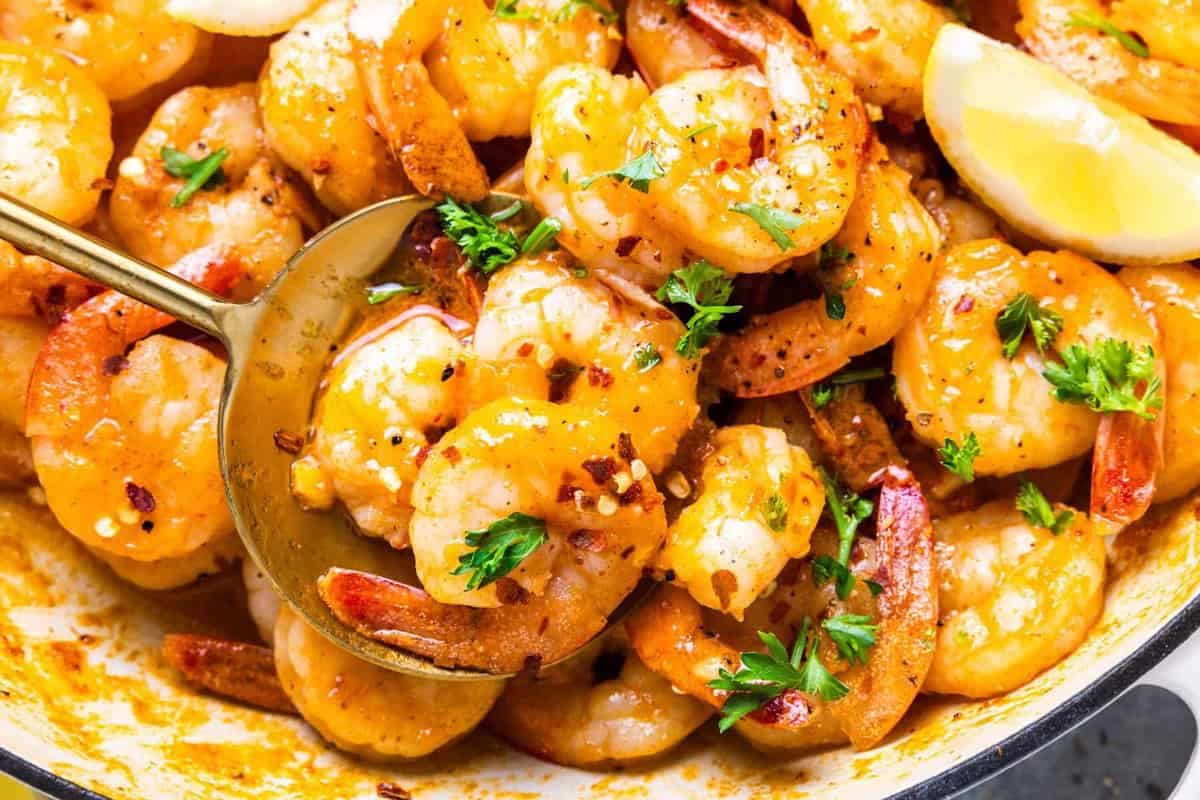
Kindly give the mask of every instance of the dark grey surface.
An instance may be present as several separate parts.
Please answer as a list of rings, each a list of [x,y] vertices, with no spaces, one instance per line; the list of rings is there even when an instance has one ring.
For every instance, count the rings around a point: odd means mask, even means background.
[[[1143,687],[1130,692],[1075,731],[985,784],[958,795],[954,800],[1161,800],[1168,797],[1192,752],[1197,736],[1197,725],[1186,705],[1169,692],[1152,687]]]

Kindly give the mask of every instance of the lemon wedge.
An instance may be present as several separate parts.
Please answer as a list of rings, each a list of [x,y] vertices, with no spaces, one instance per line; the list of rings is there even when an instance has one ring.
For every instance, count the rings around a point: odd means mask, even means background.
[[[1049,245],[1070,249],[1098,260],[1119,263],[1160,263],[1200,257],[1200,154],[1149,124],[1141,117],[1093,95],[1056,70],[1013,48],[958,25],[945,25],[934,42],[924,74],[924,111],[933,136],[962,180],[1013,226]]]
[[[321,0],[167,0],[166,13],[175,19],[192,24],[206,31],[235,36],[268,36],[286,31],[320,4]]]

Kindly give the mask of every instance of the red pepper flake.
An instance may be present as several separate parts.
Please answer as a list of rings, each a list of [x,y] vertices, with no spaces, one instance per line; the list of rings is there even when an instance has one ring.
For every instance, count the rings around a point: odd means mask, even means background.
[[[549,390],[549,402],[559,403],[565,400],[570,389],[581,372],[581,368],[565,359],[558,359],[551,366],[546,375],[550,383]]]
[[[530,342],[524,342],[518,349],[516,354],[520,357],[527,357],[533,353],[534,345]]]
[[[589,473],[597,485],[602,486],[608,482],[616,472],[616,463],[611,457],[604,457],[602,458],[594,458],[586,460],[582,464],[583,469]]]
[[[711,576],[710,581],[712,587],[721,605],[722,609],[728,609],[732,596],[738,589],[738,582],[736,577],[730,570],[720,569]]]
[[[559,488],[557,495],[557,502],[573,502],[576,494],[584,490],[580,487],[566,483],[564,483]]]
[[[312,160],[314,161],[310,165],[310,169],[314,175],[326,175],[332,171],[332,165],[330,161],[327,157],[323,157]]]
[[[590,552],[602,552],[605,548],[606,538],[604,533],[600,531],[585,529],[579,529],[568,535],[568,542],[572,547]]]
[[[279,450],[293,455],[297,454],[302,450],[304,439],[300,435],[280,429],[276,431],[273,436],[275,445]]]
[[[528,593],[514,579],[504,577],[499,579],[495,582],[497,599],[504,605],[510,605],[523,602],[528,598]]]
[[[634,483],[623,493],[619,495],[619,504],[623,506],[635,503],[641,499],[643,495],[642,483]]]
[[[114,355],[104,359],[102,363],[102,370],[104,375],[111,377],[118,375],[129,367],[130,363],[124,355]]]
[[[729,166],[729,162],[723,158],[718,158],[713,164],[712,168],[714,173],[722,173],[727,170]]]
[[[621,432],[618,437],[618,453],[621,458],[627,462],[630,462],[637,458],[637,452],[633,445],[631,435],[626,432]]]
[[[966,313],[973,310],[975,303],[974,299],[968,295],[963,295],[959,300],[954,308],[955,313]]]
[[[130,481],[125,482],[125,489],[126,495],[134,509],[143,513],[152,513],[155,509],[156,505],[154,497],[149,490]]]
[[[588,381],[591,386],[598,387],[606,389],[612,386],[615,380],[611,372],[604,368],[594,364],[588,366],[587,373]]]
[[[391,782],[380,782],[376,788],[377,797],[383,800],[411,800],[412,796],[408,790],[398,784]]]
[[[790,729],[799,727],[805,724],[809,719],[811,710],[803,695],[798,690],[790,689],[766,702],[758,709],[752,712],[748,716],[755,721],[768,726],[784,729]]]
[[[626,236],[619,239],[615,249],[616,254],[620,257],[626,257],[630,255],[641,241],[641,237],[637,236]]]
[[[624,560],[629,558],[635,551],[635,546],[631,545],[621,552],[620,557]]]
[[[461,453],[457,448],[451,445],[445,448],[442,453],[447,460],[453,465],[457,465],[461,459]]]
[[[751,131],[749,139],[750,159],[752,162],[763,157],[765,152],[765,134],[763,128],[755,128]]]
[[[428,444],[421,447],[417,452],[414,458],[414,462],[418,470],[423,464],[432,450],[433,446],[432,444]]]

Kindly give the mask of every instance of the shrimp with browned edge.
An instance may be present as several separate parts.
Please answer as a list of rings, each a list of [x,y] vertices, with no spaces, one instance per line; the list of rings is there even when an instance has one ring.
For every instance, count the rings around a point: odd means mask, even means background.
[[[640,74],[652,90],[679,79],[687,71],[737,66],[738,61],[728,53],[717,47],[687,15],[686,4],[665,0],[630,0],[624,15],[626,43]]]

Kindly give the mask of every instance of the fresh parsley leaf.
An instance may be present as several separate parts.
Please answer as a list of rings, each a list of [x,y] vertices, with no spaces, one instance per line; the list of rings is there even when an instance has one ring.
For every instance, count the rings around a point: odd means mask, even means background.
[[[549,539],[543,520],[518,512],[490,524],[486,530],[466,530],[466,543],[475,550],[459,556],[459,564],[450,574],[455,575],[472,573],[465,584],[468,591],[486,586],[509,573]]]
[[[716,335],[718,322],[726,316],[741,311],[742,305],[725,305],[732,292],[732,280],[719,268],[704,260],[700,260],[684,268],[675,271],[660,288],[656,295],[660,301],[688,305],[694,312],[686,323],[687,331],[677,342],[676,351],[687,358],[696,358],[704,346]]]
[[[708,124],[699,126],[685,133],[684,137],[693,142],[701,135],[706,132],[716,129],[716,124]]]
[[[852,591],[856,581],[855,577],[848,567],[840,563],[833,556],[822,555],[815,558],[812,565],[813,578],[816,585],[820,586],[833,580],[838,597],[848,598]]]
[[[488,217],[493,221],[499,223],[510,219],[521,213],[525,206],[524,200],[516,200],[507,207],[498,211],[491,213]]]
[[[616,12],[605,6],[597,0],[569,0],[556,13],[553,20],[558,23],[564,22],[574,17],[580,9],[585,7],[591,9],[599,15],[604,24],[611,25],[617,22],[618,16]]]
[[[1016,507],[1025,517],[1031,525],[1047,529],[1057,536],[1062,533],[1072,525],[1075,515],[1073,511],[1065,510],[1056,513],[1053,507],[1041,491],[1033,482],[1022,478],[1019,482],[1016,500]]]
[[[494,16],[504,19],[517,20],[537,21],[539,18],[533,12],[520,10],[518,8],[519,0],[496,0],[493,10]]]
[[[572,271],[575,278],[579,279],[588,278],[589,273],[586,267],[580,266],[576,266]]]
[[[777,492],[771,495],[762,505],[762,512],[769,528],[776,532],[782,532],[786,526],[789,510],[788,506],[783,497]]]
[[[583,189],[587,189],[600,178],[611,177],[619,183],[626,183],[635,190],[644,193],[648,193],[650,181],[664,177],[667,173],[659,163],[652,151],[648,150],[641,155],[614,170],[602,172],[584,180],[581,185]]]
[[[863,615],[843,614],[825,620],[821,625],[837,648],[842,658],[852,664],[866,664],[868,659],[868,650],[876,644],[876,636],[879,626],[871,623],[871,617]]]
[[[554,217],[546,217],[541,220],[527,236],[521,248],[521,254],[535,254],[557,246],[557,237],[563,227],[561,222]]]
[[[878,597],[883,591],[883,586],[878,582],[871,580],[864,580],[864,581],[873,597]]]
[[[1074,344],[1060,353],[1064,364],[1048,364],[1043,376],[1053,385],[1055,398],[1061,402],[1085,404],[1096,412],[1133,412],[1143,419],[1152,420],[1163,405],[1162,382],[1155,372],[1155,352],[1148,344],[1142,351],[1135,352],[1127,342],[1109,338],[1095,342],[1090,350],[1083,344]],[[1144,389],[1139,397],[1136,390],[1143,385]]]
[[[953,440],[948,438],[944,440],[944,445],[937,451],[941,462],[944,467],[967,483],[973,482],[975,477],[974,464],[975,459],[982,453],[976,433],[972,431],[968,435],[961,446]]]
[[[814,407],[819,410],[823,408],[835,399],[841,394],[841,387],[857,383],[862,383],[887,377],[887,371],[882,368],[866,368],[864,369],[845,369],[833,375],[829,378],[812,386],[810,394]]]
[[[828,290],[825,293],[825,309],[827,317],[831,320],[836,321],[844,320],[846,312],[846,307],[843,295],[839,292]]]
[[[731,211],[748,216],[772,238],[782,252],[794,246],[793,241],[787,236],[787,232],[794,230],[804,225],[806,221],[801,215],[785,210],[752,203],[738,202],[729,207]]]
[[[818,265],[818,269],[832,269],[844,264],[848,263],[855,258],[855,253],[831,240],[821,246]]]
[[[396,282],[387,282],[367,287],[366,291],[367,301],[370,305],[377,305],[392,299],[397,296],[404,295],[418,294],[425,288],[420,284],[407,284]]]
[[[194,159],[185,153],[173,148],[163,146],[160,151],[165,171],[173,177],[188,179],[185,184],[169,203],[172,208],[183,207],[200,189],[212,189],[224,182],[225,177],[220,165],[231,155],[225,146],[200,159]]]
[[[836,387],[826,380],[812,386],[810,390],[810,396],[814,407],[819,410],[828,405],[834,398],[837,391]]]
[[[1062,316],[1050,309],[1041,307],[1035,298],[1028,293],[1022,292],[1009,301],[996,318],[995,323],[996,329],[1003,343],[1002,352],[1006,359],[1012,359],[1016,356],[1027,329],[1032,331],[1038,352],[1043,354],[1052,347],[1056,338],[1062,332],[1064,321]]]
[[[1066,24],[1067,27],[1076,27],[1093,29],[1113,37],[1127,50],[1139,58],[1148,58],[1150,54],[1146,45],[1132,34],[1118,27],[1108,20],[1095,13],[1086,11],[1073,11]]]
[[[461,249],[473,267],[485,275],[490,275],[516,258],[520,250],[520,243],[512,232],[499,227],[494,220],[482,214],[469,205],[457,203],[453,198],[448,198],[435,208],[440,216],[442,229]]]
[[[659,350],[649,343],[641,343],[634,349],[634,357],[639,373],[644,373],[649,371],[662,362],[662,356]]]
[[[840,599],[847,600],[854,584],[854,579],[848,568],[852,547],[859,525],[874,512],[874,504],[849,490],[843,489],[829,472],[821,468],[819,470],[826,496],[826,508],[837,529],[839,537],[839,547],[836,562],[842,569],[831,572],[838,578],[837,592]],[[814,563],[814,578],[817,577],[816,561]],[[825,572],[830,575],[830,569],[826,564]],[[825,582],[818,579],[817,584]]]

